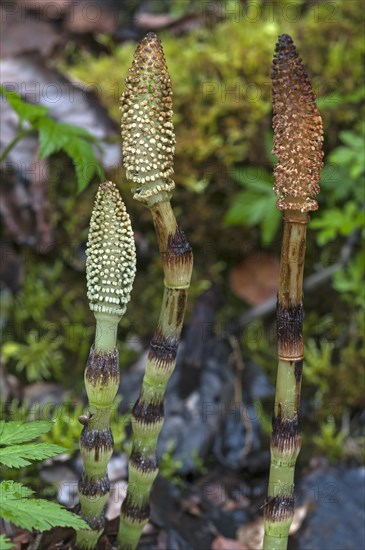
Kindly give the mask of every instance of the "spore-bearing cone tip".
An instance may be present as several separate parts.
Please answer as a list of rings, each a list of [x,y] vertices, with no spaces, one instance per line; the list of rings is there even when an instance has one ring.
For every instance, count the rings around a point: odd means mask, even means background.
[[[136,254],[133,231],[131,226],[130,219],[115,183],[108,181],[100,184],[96,197],[91,219],[87,247],[87,255],[86,270],[89,305],[91,310],[97,313],[104,313],[119,317],[124,314],[131,292],[136,270]]]
[[[314,198],[319,192],[320,171],[323,165],[323,153],[322,149],[323,135],[322,119],[315,103],[316,97],[313,91],[311,82],[290,36],[284,34],[279,37],[275,50],[272,79],[273,83],[273,111],[274,145],[273,152],[278,158],[278,162],[275,166],[274,171],[275,182],[274,191],[279,196],[277,207],[281,210],[296,210],[305,212],[318,209],[318,205]]]
[[[283,33],[284,34],[280,35],[279,34],[277,48],[280,44],[280,46],[284,45],[293,44],[293,40],[289,34]]]
[[[135,52],[133,63],[126,79],[126,86],[121,98],[121,126],[123,141],[123,162],[128,176],[136,185],[134,198],[147,204],[151,204],[153,197],[159,196],[161,200],[168,200],[174,187],[174,183],[171,177],[173,173],[173,161],[175,138],[172,120],[172,92],[170,79],[161,43],[158,37],[153,33],[148,33],[139,44]]]

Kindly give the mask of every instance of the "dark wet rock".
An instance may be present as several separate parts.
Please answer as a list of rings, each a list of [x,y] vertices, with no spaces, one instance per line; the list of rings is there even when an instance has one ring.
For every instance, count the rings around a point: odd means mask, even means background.
[[[211,524],[208,517],[201,515],[193,515],[188,511],[183,511],[181,507],[182,491],[163,477],[158,477],[153,488],[151,498],[151,520],[153,524],[166,531],[166,537],[175,548],[183,550],[210,548],[213,537],[211,531]],[[166,546],[166,548],[171,548],[171,546]]]
[[[213,442],[224,421],[226,412],[232,397],[233,387],[233,372],[232,365],[229,361],[230,351],[229,345],[223,340],[211,341],[207,346],[199,378],[196,379],[196,387],[188,396],[182,399],[179,394],[180,381],[184,374],[184,356],[188,351],[186,346],[182,346],[178,359],[178,365],[167,391],[165,402],[165,423],[160,436],[158,453],[160,457],[167,447],[173,445],[175,458],[183,462],[181,472],[185,473],[196,470],[195,457],[204,458],[212,448]]]
[[[0,11],[1,30],[0,35],[0,49],[2,58],[18,55],[22,53],[35,51],[48,56],[65,38],[63,34],[53,25],[46,21],[42,21],[35,17],[26,16],[23,9],[24,4],[11,7],[9,2],[5,2]]]
[[[179,534],[179,532],[174,529],[168,529],[165,531],[160,532],[158,539],[158,543],[160,548],[165,548],[171,550],[195,550],[195,548],[184,539],[184,537]]]
[[[244,494],[244,488],[239,474],[229,474],[224,470],[220,469],[212,471],[194,484],[186,484],[182,487],[177,487],[167,480],[159,476],[153,488],[151,500],[151,522],[161,530],[158,536],[159,548],[177,548],[198,550],[211,548],[214,537],[218,533],[229,539],[235,539],[238,531],[242,526],[252,521],[253,515],[250,509],[250,501]]]
[[[158,454],[159,460],[167,449],[173,449],[173,457],[182,463],[180,471],[184,474],[196,471],[199,459],[205,459],[212,450],[220,462],[232,468],[239,468],[250,465],[250,469],[262,470],[268,466],[269,452],[261,452],[260,443],[261,432],[259,415],[254,405],[255,400],[264,398],[273,394],[274,390],[267,377],[259,367],[248,360],[242,372],[237,374],[230,341],[224,337],[217,336],[215,332],[216,312],[221,306],[222,300],[218,290],[214,288],[204,293],[198,299],[178,351],[176,368],[168,384],[165,399],[165,422],[161,432],[158,444]],[[122,378],[119,391],[125,397],[119,409],[122,414],[131,408],[138,396],[146,359],[146,353]],[[234,386],[238,375],[238,382],[242,387],[242,394],[235,401]],[[249,426],[251,442],[247,447],[247,430]],[[255,460],[250,460],[255,453]]]
[[[243,525],[252,521],[253,516],[250,507],[250,490],[242,480],[242,474],[220,468],[210,472],[195,484],[192,490],[199,498],[200,505],[203,512],[209,517],[215,528],[222,536],[229,538],[234,539],[239,528]]]
[[[243,398],[245,402],[263,399],[274,395],[274,388],[270,382],[265,372],[255,363],[249,360],[245,362],[245,368],[243,374],[242,387],[243,385]]]
[[[42,467],[39,474],[41,479],[49,485],[53,485],[56,486],[57,492],[57,501],[67,507],[72,507],[79,501],[78,494],[78,476],[73,472],[71,468],[64,464],[57,464],[57,463],[49,467]]]
[[[197,470],[197,459],[204,459],[212,449],[216,437],[225,421],[226,414],[232,400],[234,383],[234,369],[231,348],[226,339],[216,336],[214,328],[216,323],[216,313],[222,305],[222,296],[217,288],[213,287],[201,295],[194,306],[193,312],[178,353],[176,369],[168,385],[165,402],[165,422],[159,441],[158,454],[160,458],[167,447],[172,445],[174,449],[174,457],[182,462],[181,472],[185,474]]]
[[[252,361],[245,361],[243,370],[241,374],[242,394],[242,402],[232,402],[226,413],[223,428],[217,435],[214,446],[214,453],[220,463],[230,468],[236,469],[250,464],[250,470],[259,471],[265,468],[269,463],[269,453],[261,449],[262,436],[260,424],[260,411],[255,405],[255,401],[274,395],[274,389],[265,373]],[[251,460],[254,454],[255,459]]]
[[[359,550],[365,547],[365,513],[364,509],[365,495],[365,467],[350,468],[340,467],[339,468],[317,469],[305,477],[299,485],[297,506],[306,502],[310,510],[302,527],[293,538],[298,550]]]
[[[158,454],[160,459],[167,449],[173,447],[173,455],[176,460],[182,460],[183,464],[181,470],[183,474],[195,469],[194,455],[204,458],[211,448],[215,436],[218,432],[223,421],[225,409],[232,395],[233,380],[232,370],[222,366],[229,356],[229,347],[225,342],[221,341],[212,345],[203,370],[200,379],[196,379],[196,388],[183,400],[179,394],[180,381],[184,367],[184,356],[187,351],[184,342],[180,346],[177,358],[177,366],[169,382],[165,398],[165,422],[160,435],[158,447]],[[146,358],[145,353],[130,371],[122,377],[119,391],[124,397],[119,409],[121,414],[131,409],[139,394]]]
[[[173,455],[176,460],[182,461],[181,473],[187,473],[196,470],[196,457],[204,458],[212,448],[214,439],[224,421],[224,416],[232,396],[233,388],[233,376],[232,367],[227,363],[230,352],[229,347],[225,341],[219,341],[211,346],[201,373],[200,379],[196,379],[196,387],[185,399],[181,398],[179,391],[181,377],[183,376],[184,364],[185,345],[181,344],[178,352],[176,369],[169,382],[165,398],[165,422],[159,438],[158,453],[159,459],[169,449],[173,449]],[[140,365],[145,363],[146,355],[142,360],[123,376],[119,391],[124,397],[119,409],[121,415],[131,408],[138,397],[143,374],[140,369]]]
[[[204,356],[207,344],[215,339],[216,319],[216,314],[223,306],[225,301],[221,291],[215,284],[209,289],[202,293],[196,301],[191,317],[189,321],[189,325],[184,335],[184,341],[189,352],[184,355],[185,365],[184,375],[181,381],[180,388],[181,396],[184,397],[190,393],[191,385],[196,389],[196,380],[199,375],[198,373],[202,368],[204,364]]]
[[[119,406],[119,413],[122,415],[131,411],[139,395],[142,379],[147,359],[148,351],[145,351],[131,367],[129,371],[125,373],[121,376],[120,385],[117,393],[122,396],[122,400]]]
[[[18,379],[12,374],[8,373],[4,363],[0,360],[0,399],[2,411],[6,410],[8,405],[10,405],[13,399],[21,400],[22,396],[22,388],[20,383]],[[6,332],[1,326],[3,338],[3,341],[6,342]],[[2,291],[1,296],[3,302],[1,303],[5,304],[4,291]]]
[[[125,453],[119,453],[114,455],[113,455],[111,459],[108,464],[108,476],[110,481],[112,482],[127,478],[127,474],[128,458]]]
[[[65,403],[66,399],[69,394],[70,393],[57,384],[48,382],[36,382],[25,387],[23,394],[24,404],[26,404],[28,409],[36,417],[38,414],[39,418],[52,419],[54,415],[54,408]]]

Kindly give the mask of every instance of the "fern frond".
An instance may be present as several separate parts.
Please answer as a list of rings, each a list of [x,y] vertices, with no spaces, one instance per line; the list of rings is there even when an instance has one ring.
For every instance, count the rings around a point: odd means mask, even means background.
[[[0,515],[4,520],[28,530],[36,529],[41,532],[48,530],[55,526],[66,527],[72,527],[76,529],[89,529],[88,525],[82,518],[73,514],[57,503],[50,502],[44,499],[31,499],[27,498],[34,492],[29,489],[20,483],[9,481],[3,481],[0,485],[0,503],[1,501]]]
[[[0,421],[0,445],[12,445],[27,442],[32,440],[39,436],[44,434],[50,431],[53,425],[53,421],[35,421],[26,423],[18,421],[8,421],[10,422]]]
[[[43,460],[62,453],[66,451],[66,449],[55,444],[43,443],[28,443],[30,444],[13,445],[0,449],[0,463],[10,468],[20,468],[31,464],[30,460]]]
[[[5,535],[0,534],[0,550],[11,550],[16,547],[15,546],[9,539],[5,537]]]

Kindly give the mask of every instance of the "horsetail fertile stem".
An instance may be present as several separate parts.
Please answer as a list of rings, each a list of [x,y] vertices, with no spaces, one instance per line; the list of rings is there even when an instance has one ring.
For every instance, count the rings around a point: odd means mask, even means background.
[[[299,418],[301,380],[304,352],[302,329],[303,312],[302,291],[308,212],[319,208],[314,198],[319,191],[319,182],[323,156],[322,150],[323,134],[322,121],[316,105],[311,83],[291,38],[285,34],[279,37],[273,64],[273,103],[274,153],[279,159],[274,169],[275,185],[274,189],[279,198],[277,202],[278,209],[284,211],[284,230],[282,244],[277,310],[278,356],[278,371],[271,443],[271,463],[267,502],[264,511],[265,527],[264,550],[286,550],[288,535],[294,512],[294,473],[296,460],[300,450]]]
[[[96,328],[95,343],[91,348],[85,371],[85,385],[89,402],[89,415],[80,417],[83,427],[80,439],[80,447],[84,465],[84,470],[79,485],[79,493],[82,516],[93,530],[78,531],[77,536],[77,546],[81,548],[93,548],[102,532],[104,523],[104,510],[108,500],[110,485],[107,473],[107,466],[113,451],[113,438],[109,425],[110,411],[119,386],[119,356],[116,346],[117,326],[126,309],[135,276],[136,264],[136,256],[133,232],[128,214],[116,186],[111,182],[104,182],[99,187],[91,219],[88,239],[86,268],[89,305],[96,318]]]
[[[134,191],[134,197],[150,209],[156,231],[159,248],[163,263],[165,290],[157,329],[151,341],[141,392],[132,412],[133,445],[129,466],[129,482],[127,495],[122,506],[118,542],[121,548],[130,550],[136,548],[143,528],[149,517],[149,498],[152,485],[158,473],[156,457],[157,440],[163,424],[163,402],[166,386],[175,366],[177,350],[184,318],[187,296],[192,270],[192,252],[183,232],[177,225],[170,203],[171,193],[174,188],[174,182],[170,177],[173,173],[173,159],[175,139],[172,121],[172,94],[170,80],[160,40],[153,33],[149,33],[138,46],[126,82],[126,88],[121,99],[123,150],[123,158],[128,177],[137,185]]]

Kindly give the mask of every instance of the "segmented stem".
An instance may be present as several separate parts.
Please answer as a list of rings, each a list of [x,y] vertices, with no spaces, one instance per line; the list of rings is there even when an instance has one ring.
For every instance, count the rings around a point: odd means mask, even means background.
[[[158,472],[156,453],[158,437],[163,424],[164,415],[163,400],[168,381],[175,367],[177,350],[179,345],[192,269],[193,260],[191,248],[182,230],[178,227],[169,201],[175,184],[170,178],[173,172],[172,159],[175,140],[172,122],[172,98],[171,85],[161,44],[156,35],[149,33],[138,46],[126,83],[126,89],[121,99],[122,107],[122,129],[124,162],[129,176],[138,186],[134,191],[134,198],[149,208],[152,215],[163,265],[165,289],[157,329],[151,341],[140,395],[132,411],[133,446],[129,464],[129,481],[127,495],[122,505],[118,539],[119,546],[125,550],[131,550],[137,547],[143,528],[149,517],[149,501],[151,489]]]
[[[82,517],[90,524],[91,530],[78,530],[76,543],[79,548],[94,548],[103,530],[104,524],[104,512],[109,496],[110,484],[107,473],[107,466],[113,452],[113,438],[109,425],[111,408],[119,386],[119,355],[116,346],[117,327],[122,315],[125,311],[134,279],[136,258],[133,234],[129,218],[116,186],[110,182],[104,182],[99,188],[90,224],[87,252],[87,266],[88,298],[96,319],[96,328],[95,343],[91,348],[85,371],[84,381],[89,403],[89,412],[87,416],[82,416],[78,419],[83,426],[80,439],[80,447],[84,470],[78,486]]]
[[[89,413],[87,417],[80,417],[80,421],[84,426],[81,433],[80,442],[80,448],[84,469],[78,488],[81,508],[81,515],[91,527],[92,531],[82,530],[78,531],[76,543],[79,548],[94,548],[103,530],[104,524],[104,512],[109,496],[110,484],[107,472],[107,466],[113,452],[113,437],[109,425],[111,408],[119,386],[119,357],[117,348],[107,351],[97,351],[92,345],[85,371],[85,384],[89,401]]]
[[[265,526],[264,550],[286,550],[288,533],[294,515],[294,474],[296,460],[300,450],[299,419],[301,381],[304,353],[302,331],[303,310],[302,299],[302,287],[308,214],[299,213],[287,212],[284,221],[284,231],[282,244],[280,278],[277,308],[278,363],[277,381],[271,440],[271,463],[267,503],[264,510]]]
[[[191,249],[182,231],[177,227],[169,201],[156,206],[151,210],[158,238],[163,261],[165,280],[165,287],[158,325],[150,344],[147,362],[140,395],[132,411],[133,446],[129,464],[129,482],[127,496],[123,502],[118,540],[123,550],[136,548],[143,528],[149,517],[149,497],[153,483],[158,473],[156,454],[158,437],[163,424],[164,414],[163,400],[168,381],[175,367],[177,350],[179,344],[192,268],[192,254]],[[166,226],[171,228],[166,232]]]
[[[279,196],[277,207],[284,212],[284,227],[281,252],[280,275],[277,306],[278,365],[275,404],[272,424],[271,451],[271,462],[267,501],[264,510],[265,529],[264,550],[286,550],[290,526],[294,515],[294,477],[296,460],[300,450],[301,442],[299,427],[300,396],[304,353],[302,329],[303,317],[302,289],[306,241],[306,230],[309,217],[307,212],[319,208],[314,198],[319,191],[318,184],[323,155],[321,147],[323,134],[321,118],[317,110],[311,84],[291,38],[282,34],[276,47],[273,72],[274,136],[274,153],[279,156],[274,171],[276,183],[274,189]]]

